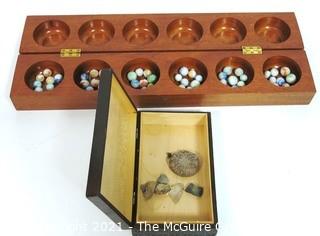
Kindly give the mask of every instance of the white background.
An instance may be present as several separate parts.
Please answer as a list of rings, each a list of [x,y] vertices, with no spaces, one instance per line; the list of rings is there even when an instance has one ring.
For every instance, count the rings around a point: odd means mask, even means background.
[[[277,0],[255,1],[206,1],[202,0],[190,1],[143,1],[101,1],[97,0],[77,1],[58,0],[54,1],[24,1],[10,0],[1,2],[0,53],[1,62],[0,67],[1,76],[0,97],[0,235],[67,236],[78,235],[85,236],[108,235],[111,234],[96,227],[111,221],[97,208],[85,198],[85,192],[94,123],[95,110],[55,111],[38,111],[16,112],[9,98],[9,94],[23,28],[26,15],[37,14],[71,14],[126,13],[211,12],[292,11],[296,13],[316,85],[319,88],[320,58],[319,9],[315,5],[316,1],[281,1]],[[309,235],[320,235],[320,195],[319,191],[320,169],[320,139],[320,100],[317,94],[310,105],[302,106],[211,107],[213,122],[213,142],[215,162],[218,211],[220,226],[219,236]],[[116,233],[111,235],[130,235],[130,231]]]

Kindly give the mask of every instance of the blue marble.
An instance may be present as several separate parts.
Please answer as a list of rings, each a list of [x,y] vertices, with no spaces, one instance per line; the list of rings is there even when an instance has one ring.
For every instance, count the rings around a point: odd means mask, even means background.
[[[82,73],[80,77],[82,81],[83,80],[89,80],[89,75],[86,73]]]
[[[140,83],[139,80],[133,79],[133,81],[132,79],[130,83],[133,88],[139,88],[140,87]]]
[[[227,73],[223,72],[220,72],[218,75],[219,79],[222,80],[226,80],[228,76]]]
[[[189,84],[189,80],[185,78],[184,77],[181,81],[181,85],[188,86]]]
[[[195,80],[199,81],[201,83],[203,80],[203,76],[199,74],[197,76],[196,74]]]
[[[284,78],[280,77],[278,79],[277,77],[276,83],[280,86],[281,86],[286,82]]]
[[[55,75],[54,76],[54,82],[56,83],[60,83],[62,81],[63,77],[63,75],[61,74],[57,74]]]
[[[179,70],[179,73],[183,76],[187,76],[189,72],[189,69],[188,68],[184,66],[185,67],[181,67]]]

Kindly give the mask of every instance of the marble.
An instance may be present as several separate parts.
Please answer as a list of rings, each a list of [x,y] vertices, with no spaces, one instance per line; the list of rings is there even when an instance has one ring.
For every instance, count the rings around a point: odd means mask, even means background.
[[[46,79],[45,78],[43,74],[39,74],[36,76],[36,80],[42,82]]]
[[[41,87],[42,85],[42,83],[40,81],[36,80],[33,82],[33,87]]]
[[[46,78],[46,83],[49,84],[53,84],[54,82],[54,77],[50,76]]]
[[[186,87],[184,85],[180,84],[179,87],[185,89]]]
[[[200,86],[200,82],[196,80],[193,80],[193,82],[192,80],[190,84],[191,88],[195,88]]]
[[[43,75],[46,77],[48,77],[52,75],[52,70],[48,68],[45,68],[43,71]]]
[[[143,79],[138,82],[140,82],[140,86],[143,87],[147,87],[148,83],[149,82],[145,79]]]
[[[196,74],[195,80],[199,81],[201,83],[203,80],[203,76],[199,74],[197,76]]]
[[[63,75],[59,73],[57,74],[55,74],[54,77],[54,82],[56,83],[60,83],[62,81],[63,77]]]
[[[95,69],[91,69],[89,73],[90,77],[93,78],[97,78],[99,75],[99,71]]]
[[[90,83],[93,88],[98,88],[100,81],[99,79],[95,79],[95,78],[91,80]]]
[[[189,72],[188,68],[184,66],[179,69],[179,73],[183,76],[187,76]]]
[[[237,84],[238,87],[242,87],[246,85],[245,84],[244,81],[242,81],[240,80]]]
[[[243,69],[239,67],[240,68],[236,68],[234,72],[235,75],[239,77],[244,74],[244,70]]]
[[[140,77],[144,75],[144,70],[142,68],[138,68],[135,70],[135,74],[136,73],[138,77]]]
[[[243,74],[240,76],[240,80],[244,82],[246,82],[248,80],[248,76],[245,74]]]
[[[232,75],[230,76],[229,76],[227,80],[230,85],[233,86],[237,84],[238,82],[238,78],[236,76]]]
[[[277,79],[278,78],[271,76],[273,77],[270,77],[269,81],[272,83],[276,83]]]
[[[157,76],[155,74],[151,74],[147,77],[147,81],[150,83],[155,83],[157,79]]]
[[[54,88],[54,87],[53,83],[48,83],[50,84],[46,84],[46,90],[53,90]]]
[[[271,74],[270,70],[266,70],[264,73],[264,75],[266,79],[270,78]]]
[[[43,91],[42,87],[35,87],[34,90],[36,92],[43,92]]]
[[[285,83],[285,79],[282,77],[280,77],[276,79],[276,83],[280,86],[281,86]]]
[[[223,68],[223,72],[227,74],[227,75],[231,75],[233,70],[234,69],[230,66],[227,66]]]
[[[89,80],[89,75],[87,73],[83,73],[80,75],[80,79],[83,80]]]
[[[271,76],[274,76],[275,77],[279,75],[279,70],[276,68],[272,68],[271,71]]]
[[[191,78],[191,79],[195,78],[197,74],[195,70],[193,69],[191,69],[188,73],[189,78]]]
[[[86,91],[93,91],[95,89],[91,86],[87,86],[89,87],[86,87]]]
[[[228,81],[223,79],[219,81],[221,82],[221,83],[225,85],[227,85],[228,82],[226,82]]]
[[[145,75],[143,76],[147,78],[150,74],[151,75],[152,74],[151,70],[147,69],[145,69],[143,73]]]
[[[132,79],[130,83],[133,88],[139,88],[140,87],[140,83],[139,80],[135,79],[133,79],[133,81]]]
[[[185,78],[184,77],[181,81],[181,84],[185,86],[188,86],[189,84],[189,80]]]
[[[89,86],[90,82],[87,80],[81,80],[80,83],[81,86],[85,88]]]
[[[291,73],[291,75],[290,73],[287,77],[286,75],[286,82],[291,85],[295,83],[296,83],[297,79],[296,75]]]
[[[289,75],[291,72],[290,68],[285,66],[283,67],[281,67],[280,72],[281,75],[285,77]]]
[[[219,79],[222,80],[226,80],[228,76],[227,73],[223,72],[220,72],[218,75]]]
[[[175,81],[180,82],[182,80],[183,76],[180,74],[176,74],[175,77]]]
[[[130,71],[129,73],[128,71],[127,78],[129,81],[136,80],[137,79],[137,75],[134,71]]]

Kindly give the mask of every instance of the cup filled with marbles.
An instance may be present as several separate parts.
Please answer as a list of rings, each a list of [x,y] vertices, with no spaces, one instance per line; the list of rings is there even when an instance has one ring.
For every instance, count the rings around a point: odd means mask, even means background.
[[[293,85],[297,82],[298,78],[296,74],[293,72],[292,72],[290,68],[286,66],[274,66],[268,70],[265,70],[264,73],[265,78],[271,83],[276,86],[285,87],[289,87]]]
[[[243,87],[247,85],[251,82],[253,75],[253,70],[251,66],[248,62],[243,59],[234,57],[230,58],[227,58],[221,61],[218,65],[216,70],[219,81],[223,84],[233,88]]]
[[[136,59],[127,63],[124,67],[122,71],[122,76],[126,83],[131,87],[135,89],[145,89],[149,87],[153,86],[158,82],[160,74],[160,71],[157,65],[153,62],[147,59]]]
[[[192,58],[184,58],[174,62],[171,66],[169,70],[169,74],[175,84],[181,88],[186,89],[194,89],[200,87],[201,85],[205,80],[207,75],[207,70],[204,64],[197,60]]]
[[[87,91],[93,91],[98,89],[99,87],[100,80],[101,74],[102,69],[111,67],[108,64],[103,61],[97,60],[90,60],[79,65],[76,70],[74,76],[75,81],[78,86],[83,89]]]
[[[101,70],[95,69],[97,68],[93,68],[91,69],[86,71],[80,74],[80,82],[79,82],[83,89],[87,90],[85,91],[90,91],[97,90],[99,86],[101,73]]]
[[[280,87],[290,87],[296,84],[300,78],[301,74],[301,71],[299,67],[296,62],[291,59],[287,57],[279,56],[269,58],[264,64],[263,69],[264,76],[269,82],[275,86]]]
[[[58,64],[54,62],[47,61],[45,62],[40,62],[33,65],[29,68],[26,74],[25,79],[25,80],[27,84],[33,91],[38,92],[50,91],[57,87],[62,81],[64,77],[64,75],[63,68]]]

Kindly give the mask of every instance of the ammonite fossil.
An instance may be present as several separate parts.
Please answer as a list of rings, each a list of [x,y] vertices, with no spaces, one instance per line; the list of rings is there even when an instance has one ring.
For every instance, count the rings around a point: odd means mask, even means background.
[[[198,155],[192,152],[185,150],[180,150],[171,153],[167,153],[167,162],[168,164],[170,169],[176,174],[182,177],[187,177],[195,175],[199,170],[200,166],[200,160]]]

